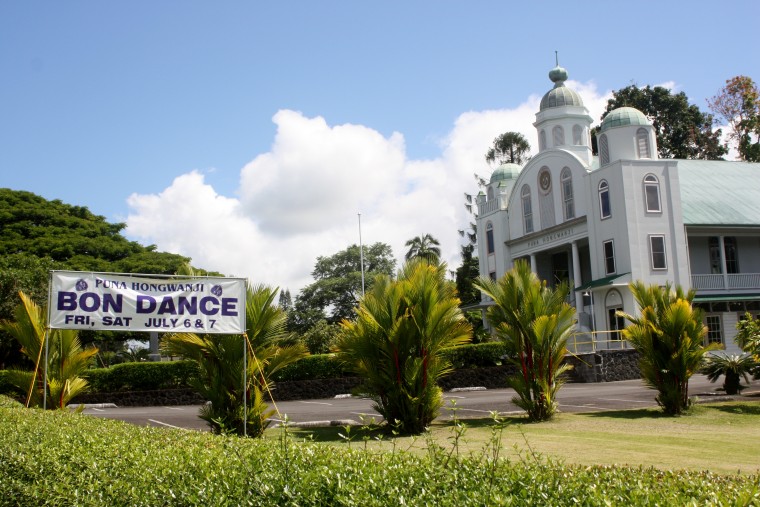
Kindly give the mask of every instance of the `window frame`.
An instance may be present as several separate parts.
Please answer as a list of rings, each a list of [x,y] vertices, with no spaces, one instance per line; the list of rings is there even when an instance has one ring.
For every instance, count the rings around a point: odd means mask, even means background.
[[[738,241],[736,236],[723,236],[723,250],[725,253],[725,265],[727,274],[736,274],[740,273],[738,249]]]
[[[524,184],[521,190],[521,198],[523,217],[524,234],[529,234],[534,232],[533,219],[531,192],[530,185]]]
[[[708,330],[705,336],[705,344],[718,343],[725,346],[723,331],[722,314],[709,314],[705,316],[705,321],[704,323]]]
[[[488,221],[486,225],[486,244],[487,254],[493,254],[495,251],[495,246],[493,226],[492,222]]]
[[[560,175],[560,180],[562,192],[563,205],[563,209],[565,220],[569,220],[575,218],[574,197],[574,193],[572,177],[572,172],[568,167],[564,167]]]
[[[649,134],[645,128],[639,128],[636,133],[636,139],[637,153],[639,160],[644,158],[648,159],[652,158],[650,144]]]
[[[609,189],[609,185],[607,181],[603,179],[599,182],[598,189],[600,209],[600,219],[603,220],[611,218],[612,214],[611,209],[611,201]],[[606,203],[607,213],[605,216],[605,204]]]
[[[614,239],[603,241],[602,245],[603,249],[603,253],[605,270],[605,274],[608,275],[616,274],[616,265],[614,245]],[[609,246],[609,254],[608,251],[608,244]],[[612,269],[610,271],[610,264]]]
[[[565,146],[565,141],[564,128],[560,125],[555,125],[552,130],[552,138],[554,147],[561,146]]]
[[[601,134],[599,137],[598,142],[600,162],[600,166],[606,165],[610,163],[609,147],[608,140],[606,134]]]
[[[573,145],[578,146],[582,146],[583,144],[583,129],[580,125],[576,124],[575,124],[572,131],[573,133]]]
[[[660,271],[667,270],[667,255],[666,246],[665,235],[661,234],[656,234],[652,235],[649,235],[650,259],[650,265],[652,270],[656,270]],[[654,240],[661,240],[662,252],[655,252],[655,245]],[[662,265],[659,267],[655,261],[655,254],[662,257]]]
[[[643,183],[644,191],[645,209],[647,213],[662,213],[660,190],[659,180],[656,175],[650,173],[644,176]],[[654,203],[650,202],[650,195],[649,190],[654,189],[656,199],[656,203]],[[656,204],[656,208],[651,205]]]

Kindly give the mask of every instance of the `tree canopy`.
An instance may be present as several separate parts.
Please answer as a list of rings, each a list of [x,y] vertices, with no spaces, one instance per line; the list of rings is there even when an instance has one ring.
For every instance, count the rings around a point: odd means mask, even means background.
[[[521,164],[527,161],[527,156],[530,150],[530,145],[526,138],[518,132],[506,132],[494,138],[493,145],[486,154],[485,158],[488,163],[496,163],[496,165],[500,165],[504,163],[510,163]]]
[[[640,88],[634,84],[613,92],[602,118],[613,110],[622,107],[633,107],[645,114],[652,122],[656,135],[659,157],[664,158],[719,160],[728,151],[720,142],[721,129],[713,131],[713,116],[703,112],[695,105],[689,103],[688,98],[684,92],[673,94],[669,89],[660,86]],[[594,153],[597,154],[596,136],[592,136]],[[593,131],[598,133],[598,126]]]
[[[406,260],[417,259],[424,259],[431,263],[438,263],[441,253],[439,241],[430,234],[425,234],[422,236],[417,236],[407,241],[404,246],[410,247],[405,256]]]
[[[306,331],[322,319],[331,324],[353,317],[355,308],[362,294],[361,258],[359,246],[355,244],[331,256],[318,256],[312,275],[315,281],[305,287],[296,298],[288,317],[288,327],[295,331]],[[364,248],[364,260],[365,286],[369,288],[378,274],[391,275],[396,267],[390,245],[378,242]]]
[[[753,162],[760,162],[760,91],[752,79],[746,76],[736,76],[726,81],[725,85],[718,94],[708,101],[709,106],[719,120],[730,126],[729,138],[735,141],[742,160]]]

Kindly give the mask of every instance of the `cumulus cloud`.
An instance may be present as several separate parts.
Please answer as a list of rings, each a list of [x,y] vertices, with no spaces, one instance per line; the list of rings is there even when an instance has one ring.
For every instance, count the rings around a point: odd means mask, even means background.
[[[461,239],[456,231],[465,227],[469,219],[464,207],[464,193],[478,191],[472,173],[488,178],[491,170],[485,163],[484,155],[496,136],[507,131],[520,131],[537,150],[537,135],[532,125],[541,97],[535,94],[513,109],[464,112],[458,117],[447,136],[440,142],[441,155],[431,160],[408,160],[403,135],[397,132],[387,137],[367,126],[350,124],[332,125],[323,117],[308,118],[296,111],[282,110],[272,117],[277,129],[270,150],[257,156],[241,170],[238,197],[219,195],[197,170],[178,176],[162,193],[149,195],[133,194],[128,200],[131,211],[126,221],[129,236],[157,245],[160,250],[173,251],[193,258],[193,265],[292,290],[294,294],[312,280],[310,274],[317,256],[330,255],[359,241],[358,216],[361,212],[362,243],[384,242],[390,244],[400,263],[405,251],[404,242],[415,236],[429,233],[440,240],[443,256],[453,270],[458,265]],[[610,93],[600,94],[593,83],[566,83],[580,93],[594,121],[598,122]]]

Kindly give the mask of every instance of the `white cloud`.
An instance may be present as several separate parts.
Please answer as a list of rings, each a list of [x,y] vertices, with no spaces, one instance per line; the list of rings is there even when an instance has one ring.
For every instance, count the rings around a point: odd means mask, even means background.
[[[381,241],[390,244],[400,262],[405,252],[404,243],[414,236],[429,233],[440,240],[443,256],[453,270],[458,265],[460,237],[457,233],[467,222],[463,193],[476,191],[473,172],[487,178],[491,170],[483,159],[495,136],[510,130],[522,132],[536,150],[538,138],[532,125],[541,98],[535,94],[513,109],[472,111],[461,114],[441,144],[441,156],[431,160],[407,160],[403,135],[396,133],[386,137],[369,127],[349,124],[330,126],[323,117],[307,118],[297,111],[281,110],[272,118],[278,129],[270,150],[257,156],[241,170],[239,198],[219,195],[197,170],[178,177],[161,194],[130,196],[128,203],[132,211],[127,220],[129,236],[157,245],[159,249],[192,257],[195,266],[289,289],[294,294],[312,280],[310,274],[317,256],[330,255],[359,241],[357,213],[361,213],[362,238],[365,245]],[[594,83],[567,82],[580,93],[596,123],[610,94],[598,94]]]

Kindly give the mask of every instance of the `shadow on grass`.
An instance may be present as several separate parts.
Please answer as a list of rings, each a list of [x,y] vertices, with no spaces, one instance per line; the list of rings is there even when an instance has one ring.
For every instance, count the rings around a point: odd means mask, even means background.
[[[718,404],[712,405],[708,408],[726,413],[737,415],[751,415],[756,416],[760,415],[760,404],[754,403],[740,403],[722,404]]]
[[[609,410],[611,411],[592,412],[577,414],[575,415],[593,418],[611,418],[631,420],[648,419],[666,417],[672,417],[665,414],[659,409],[648,408],[646,409]]]

